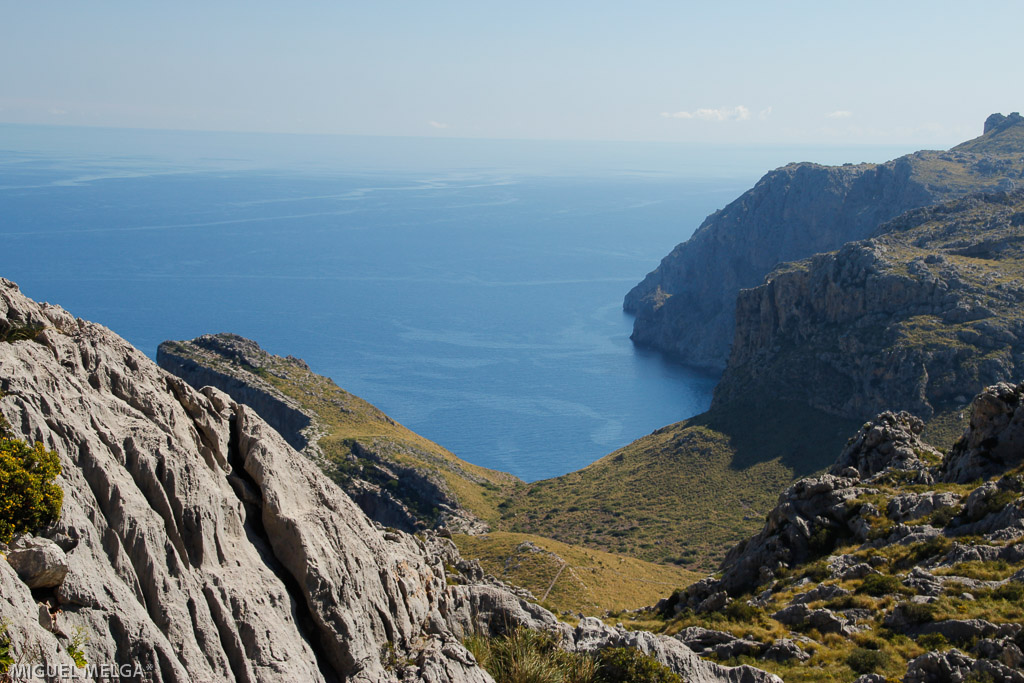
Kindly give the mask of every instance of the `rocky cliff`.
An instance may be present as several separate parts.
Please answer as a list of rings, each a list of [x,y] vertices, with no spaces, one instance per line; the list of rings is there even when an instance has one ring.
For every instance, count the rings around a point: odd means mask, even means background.
[[[35,536],[22,536],[3,549],[7,561],[0,562],[0,614],[6,651],[14,662],[97,677],[78,670],[72,655],[95,667],[116,667],[123,680],[172,681],[359,681],[492,682],[460,641],[472,633],[495,634],[518,626],[555,632],[566,649],[584,652],[611,646],[637,647],[695,682],[779,680],[750,667],[728,668],[702,660],[680,642],[646,633],[629,633],[586,621],[573,629],[540,606],[529,603],[461,559],[450,542],[427,531],[413,536],[372,523],[344,492],[253,411],[211,386],[197,391],[102,326],[76,319],[61,308],[27,300],[12,282],[0,279],[0,409],[15,437],[40,442],[60,455],[64,501],[61,519]]]
[[[1024,191],[969,197],[908,213],[882,226],[877,237],[847,244],[837,251],[781,267],[762,286],[740,292],[737,303],[737,330],[728,366],[715,393],[716,405],[753,394],[804,402],[832,414],[861,419],[886,409],[906,410],[928,420],[938,411],[963,406],[980,388],[1024,374],[1024,279]]]
[[[1024,177],[1024,119],[1015,113],[1007,117],[994,115],[986,122],[984,135],[945,152],[918,152],[886,163],[829,167],[806,163],[792,164],[767,173],[752,189],[705,220],[688,241],[679,245],[625,297],[624,310],[636,315],[632,338],[637,344],[658,348],[689,364],[720,369],[725,365],[733,335],[738,290],[757,286],[776,265],[840,247],[844,243],[869,237],[880,224],[909,210],[982,190],[1010,189]]]

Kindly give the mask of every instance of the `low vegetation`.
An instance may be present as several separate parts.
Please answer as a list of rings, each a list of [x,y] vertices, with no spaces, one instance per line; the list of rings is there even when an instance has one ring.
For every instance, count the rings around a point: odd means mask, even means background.
[[[593,654],[571,653],[561,649],[554,635],[519,628],[506,635],[495,637],[474,636],[466,640],[465,645],[484,669],[490,673],[497,683],[682,683],[682,678],[653,659],[632,648],[609,648]]]
[[[633,558],[568,544],[535,535],[503,532],[475,536],[455,535],[455,542],[464,557],[479,559],[485,571],[507,582],[530,590],[541,603],[556,613],[571,613],[600,614],[607,610],[632,610],[650,605],[677,587],[690,584],[700,575],[675,565],[654,564]]]

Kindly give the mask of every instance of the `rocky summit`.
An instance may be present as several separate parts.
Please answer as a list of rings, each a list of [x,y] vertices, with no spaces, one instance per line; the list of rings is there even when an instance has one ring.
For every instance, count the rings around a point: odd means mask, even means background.
[[[883,164],[852,164],[832,167],[809,163],[794,163],[768,173],[751,189],[724,208],[709,216],[686,242],[680,244],[624,298],[624,310],[636,315],[632,337],[637,344],[663,350],[687,364],[722,369],[728,359],[736,317],[736,295],[741,289],[756,287],[777,264],[837,249],[845,243],[870,237],[879,225],[907,211],[980,191],[1011,190],[1024,179],[1024,119],[1017,113],[1006,116],[995,114],[986,121],[983,135],[946,151],[920,151]]]
[[[726,667],[700,658],[686,645],[665,635],[624,631],[583,619],[575,628],[493,580],[460,558],[451,542],[428,531],[412,535],[376,524],[331,480],[248,407],[211,386],[198,390],[163,370],[109,329],[74,317],[57,306],[30,301],[9,281],[0,279],[0,413],[5,418],[3,438],[38,442],[59,455],[63,508],[58,521],[12,541],[0,565],[0,612],[4,665],[70,671],[89,665],[133,671],[133,679],[155,681],[362,681],[486,682],[493,680],[461,643],[474,633],[490,637],[519,627],[552,633],[566,651],[586,653],[617,647],[639,652],[692,681],[770,682],[780,679],[750,666]]]

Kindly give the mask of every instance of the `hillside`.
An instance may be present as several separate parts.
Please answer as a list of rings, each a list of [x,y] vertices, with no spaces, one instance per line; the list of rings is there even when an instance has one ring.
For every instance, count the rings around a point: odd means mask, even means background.
[[[726,365],[735,324],[735,299],[740,289],[757,286],[777,264],[836,249],[847,242],[870,237],[880,224],[912,209],[952,199],[974,191],[1010,189],[1024,177],[1024,119],[1015,113],[1006,118],[995,113],[986,122],[983,135],[947,151],[920,151],[883,164],[865,164],[830,167],[807,163],[791,164],[766,174],[752,189],[705,220],[688,241],[680,244],[624,298],[624,310],[636,315],[632,338],[636,344],[660,349],[687,364],[721,369]]]
[[[503,506],[499,529],[537,534],[657,562],[671,562],[694,569],[710,570],[721,561],[728,546],[755,530],[781,490],[796,478],[824,468],[858,423],[810,410],[798,404],[753,400],[715,410],[658,430],[574,473],[521,486]]]
[[[787,681],[903,681],[907,683],[951,683],[961,681],[1024,681],[1024,393],[1024,385],[997,384],[986,389],[971,402],[969,429],[944,455],[921,442],[922,421],[906,413],[883,413],[857,431],[827,474],[794,482],[780,497],[760,532],[732,549],[717,575],[703,580],[660,601],[656,613],[627,616],[631,625],[658,628],[717,661],[754,663],[780,675]]]
[[[872,239],[849,243],[839,250],[782,266],[760,287],[742,291],[737,302],[737,330],[729,364],[715,392],[715,405],[726,404],[751,392],[768,392],[780,399],[801,402],[834,415],[860,420],[884,409],[906,410],[926,420],[962,410],[970,397],[985,386],[1024,374],[1024,191],[974,196],[910,212],[882,226]]]

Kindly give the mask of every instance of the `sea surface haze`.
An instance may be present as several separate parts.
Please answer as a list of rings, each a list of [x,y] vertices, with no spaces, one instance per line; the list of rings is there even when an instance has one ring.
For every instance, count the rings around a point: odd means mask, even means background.
[[[709,213],[732,200],[768,169],[812,150],[669,148],[647,145],[275,136],[0,126],[0,275],[19,283],[26,295],[62,305],[74,314],[109,326],[152,357],[159,342],[228,330],[254,339],[271,352],[303,357],[314,369],[467,460],[533,480],[574,471],[651,430],[705,410],[716,376],[678,366],[631,346],[631,320],[621,312],[622,296]],[[861,160],[848,150],[817,150],[818,161]],[[858,150],[855,154],[882,161],[903,150]]]

